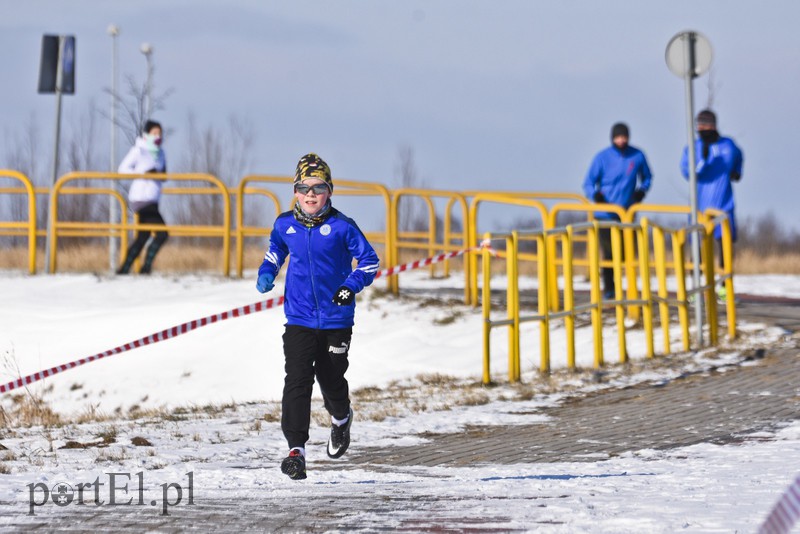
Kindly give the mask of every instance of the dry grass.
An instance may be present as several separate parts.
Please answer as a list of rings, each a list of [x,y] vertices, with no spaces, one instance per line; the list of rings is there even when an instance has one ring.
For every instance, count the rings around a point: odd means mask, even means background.
[[[224,257],[219,246],[179,243],[177,238],[166,244],[157,257],[154,271],[165,273],[222,273]],[[748,249],[736,249],[735,272],[739,274],[800,274],[800,253],[790,253],[764,256]],[[106,244],[82,245],[76,244],[59,248],[57,259],[59,272],[84,272],[101,273],[108,272],[108,249]],[[0,249],[0,269],[27,270],[28,250],[24,247]],[[243,263],[246,270],[256,269],[262,262],[264,251],[261,246],[249,246],[244,249]],[[407,263],[427,256],[428,250],[401,250],[399,263]],[[521,261],[520,274],[531,276],[536,274],[535,263],[528,261]],[[492,272],[499,274],[505,273],[505,258],[492,258]],[[463,268],[462,258],[449,260],[451,272],[461,272]],[[44,272],[44,251],[40,249],[37,253],[37,272]],[[231,272],[235,271],[235,247],[232,243],[231,254]],[[444,265],[438,264],[433,269],[434,276],[442,276]],[[386,268],[385,259],[381,257],[382,265]],[[382,246],[377,250],[382,257]],[[582,274],[579,268],[576,274]]]
[[[22,427],[41,426],[46,427],[57,427],[63,424],[62,417],[52,409],[50,405],[41,396],[28,391],[11,395],[10,402],[0,408],[0,430],[12,429]]]
[[[219,274],[223,272],[224,255],[220,246],[175,243],[176,238],[166,243],[157,256],[154,265],[154,272],[169,273],[210,273]],[[57,272],[76,272],[105,273],[109,271],[108,258],[108,246],[104,244],[77,244],[69,246],[59,247],[57,258]],[[28,249],[23,247],[0,249],[0,269],[10,269],[27,271],[28,263]],[[244,270],[254,270],[260,266],[264,256],[264,248],[257,246],[248,246],[243,253]],[[45,253],[41,248],[37,253],[37,273],[45,272]],[[236,267],[235,244],[231,243],[230,273],[235,274]],[[144,250],[139,256],[140,262],[145,254]]]
[[[740,274],[800,274],[800,253],[791,253],[778,255],[763,256],[749,250],[737,250],[734,262],[734,272]]]

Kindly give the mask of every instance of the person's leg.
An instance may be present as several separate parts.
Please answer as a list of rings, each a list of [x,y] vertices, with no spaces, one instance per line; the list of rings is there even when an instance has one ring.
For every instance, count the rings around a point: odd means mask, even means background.
[[[317,356],[315,363],[315,374],[321,390],[325,406],[332,417],[338,420],[343,420],[348,417],[350,406],[348,382],[345,377],[345,373],[349,365],[348,358],[348,353],[352,335],[352,328],[330,330],[324,331],[324,337],[320,341],[325,344],[319,347],[320,351]]]
[[[290,449],[298,447],[303,448],[307,440],[310,421],[311,399],[314,380],[314,358],[318,350],[318,341],[316,331],[301,326],[288,325],[283,336],[285,363],[285,377],[282,404],[282,412],[281,427]]]
[[[135,240],[128,248],[125,259],[122,265],[118,270],[116,274],[128,274],[134,262],[141,252],[151,235],[151,231],[145,231],[141,230],[137,232]],[[137,212],[139,219],[139,223],[144,224],[150,224],[147,220],[150,216],[151,211],[151,206],[155,208],[157,214],[157,206],[153,205],[147,205]]]
[[[331,415],[331,432],[327,448],[328,456],[332,458],[340,458],[347,450],[350,445],[350,427],[353,422],[353,410],[350,406],[350,396],[347,381],[344,376],[348,365],[347,355],[350,348],[350,340],[353,331],[350,327],[336,330],[326,330],[314,365],[314,369],[326,408]]]
[[[148,247],[146,254],[145,261],[140,271],[143,275],[151,272],[153,262],[159,250],[169,237],[167,231],[158,231]],[[157,224],[164,225],[166,224],[158,209],[158,205],[152,205],[152,207],[145,216],[147,220],[143,220],[140,214],[140,221],[147,224]]]
[[[611,242],[611,228],[599,228],[599,242],[601,250],[601,255],[603,260],[612,260],[613,256]],[[604,296],[613,298],[615,287],[613,272],[613,267],[602,267],[601,272],[603,284],[603,292]]]

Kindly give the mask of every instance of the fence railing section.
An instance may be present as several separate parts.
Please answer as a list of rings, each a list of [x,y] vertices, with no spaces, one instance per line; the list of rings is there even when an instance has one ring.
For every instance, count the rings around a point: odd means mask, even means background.
[[[663,339],[662,354],[669,354],[672,350],[671,330],[674,310],[684,352],[690,349],[689,308],[697,298],[706,302],[706,321],[711,345],[717,344],[720,321],[715,288],[721,283],[725,285],[726,320],[730,339],[736,336],[735,299],[731,266],[732,251],[729,221],[725,215],[708,213],[703,224],[671,229],[652,223],[644,216],[640,222],[593,221],[533,232],[514,231],[502,234],[484,234],[483,238],[503,246],[503,253],[494,253],[494,257],[503,258],[506,282],[506,317],[493,319],[491,294],[493,253],[488,249],[482,250],[482,309],[484,321],[484,382],[491,381],[491,330],[500,327],[508,328],[508,379],[513,382],[520,379],[520,325],[536,321],[539,325],[539,370],[549,373],[551,366],[551,329],[553,322],[563,320],[566,351],[565,367],[575,369],[575,321],[581,314],[588,314],[592,330],[594,366],[604,365],[603,320],[607,309],[614,309],[613,329],[616,333],[620,363],[628,362],[627,330],[631,314],[625,311],[635,308],[644,332],[646,357],[651,358],[656,354],[654,343],[656,308],[658,312],[660,332]],[[519,263],[523,258],[534,258],[538,283],[535,292],[538,313],[526,315],[520,304]],[[687,234],[697,233],[701,241],[701,268],[705,279],[698,287],[686,288],[687,260],[684,253]],[[604,298],[600,282],[601,261],[599,235],[602,227],[610,230],[612,255],[610,262],[615,282],[614,298]],[[590,290],[579,299],[574,287],[577,267],[586,267]],[[722,226],[723,266],[718,268],[715,261],[713,230],[716,225]],[[586,256],[582,259],[574,254],[579,235],[586,244]],[[623,235],[627,231],[636,245],[628,250],[623,245]],[[520,244],[534,243],[535,253],[522,253]],[[623,273],[632,273],[626,278],[627,288],[623,290]],[[553,269],[557,255],[561,273]],[[653,291],[651,277],[656,281],[657,289]],[[670,292],[669,281],[675,285]],[[666,249],[671,243],[671,255]]]
[[[36,273],[36,248],[37,226],[36,197],[33,185],[27,176],[17,171],[4,169],[0,171],[0,179],[7,178],[22,185],[0,187],[0,195],[26,195],[27,201],[27,218],[20,217],[19,220],[0,221],[0,235],[7,236],[26,236],[28,241],[28,270],[31,275]]]
[[[175,195],[219,195],[222,200],[223,217],[220,225],[169,225],[166,230],[173,235],[199,237],[217,237],[221,239],[223,252],[223,274],[228,277],[230,270],[230,237],[231,219],[230,196],[223,182],[214,176],[200,173],[180,173],[158,174],[152,173],[144,175],[92,172],[73,172],[61,176],[54,185],[50,194],[48,215],[52,234],[50,241],[50,273],[56,273],[57,267],[58,239],[64,237],[96,237],[100,236],[121,237],[124,250],[127,231],[156,231],[163,230],[165,226],[141,224],[135,218],[133,224],[127,224],[127,212],[121,195],[114,190],[89,187],[64,188],[67,183],[78,181],[119,181],[140,178],[175,181],[180,183],[193,182],[203,182],[210,185],[203,187],[173,187],[164,189],[164,194]],[[84,195],[107,194],[115,196],[122,205],[121,211],[123,215],[120,222],[79,221],[65,221],[59,219],[59,200],[61,195],[78,194]]]

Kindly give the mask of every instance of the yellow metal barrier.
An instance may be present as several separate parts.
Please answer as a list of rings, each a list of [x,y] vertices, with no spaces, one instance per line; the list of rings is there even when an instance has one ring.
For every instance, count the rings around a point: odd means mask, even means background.
[[[271,227],[244,227],[244,201],[247,195],[257,194],[269,197],[273,201],[277,213],[281,213],[280,203],[277,196],[272,192],[264,188],[248,187],[248,184],[263,183],[284,184],[291,185],[294,177],[286,176],[262,175],[248,175],[241,180],[237,188],[236,202],[237,208],[237,227],[235,233],[237,240],[236,257],[238,278],[243,276],[243,245],[245,237],[252,237],[263,236],[270,231]],[[374,183],[340,179],[336,179],[334,186],[335,196],[376,196],[384,200],[386,223],[384,233],[373,233],[367,234],[371,242],[384,244],[385,250],[385,262],[389,265],[395,265],[396,259],[393,254],[392,235],[391,193],[384,185]],[[387,277],[387,284],[390,288],[397,283],[396,276]],[[287,209],[291,209],[295,199],[291,195]]]
[[[478,229],[477,217],[478,207],[484,203],[495,203],[505,205],[536,208],[544,225],[547,219],[547,208],[541,201],[530,199],[520,198],[507,194],[485,193],[479,193],[474,195],[469,205],[468,223],[469,235],[468,240],[469,246],[474,246],[477,242],[477,235]],[[469,268],[471,273],[470,281],[469,305],[478,306],[477,259],[477,255],[474,251],[467,254],[465,262],[470,264]],[[528,258],[536,260],[535,256]]]
[[[432,256],[439,250],[447,252],[461,249],[467,246],[469,235],[467,222],[468,210],[467,201],[463,195],[456,192],[411,188],[403,188],[392,191],[391,201],[391,219],[394,223],[391,230],[391,245],[393,249],[392,257],[400,259],[400,249],[426,250],[428,257]],[[426,233],[416,232],[400,232],[399,202],[404,197],[413,198],[418,197],[424,201],[428,209],[428,229]],[[443,236],[441,244],[436,242],[437,228],[437,218],[433,198],[443,198],[448,200],[443,217]],[[463,227],[459,245],[454,244],[455,240],[452,235],[452,208],[457,203],[461,206]],[[465,293],[465,301],[468,302],[470,273],[468,261],[464,261]],[[449,261],[445,261],[444,265],[445,275],[449,275]],[[436,265],[430,265],[432,276]],[[427,242],[421,243],[412,239],[421,239]],[[394,286],[395,293],[399,288]]]
[[[591,204],[582,194],[566,192],[534,192],[522,191],[518,192],[512,191],[476,190],[467,190],[460,193],[464,196],[469,198],[481,195],[490,195],[494,197],[508,197],[527,199],[542,201],[550,200],[561,201],[573,201],[580,204]]]
[[[484,327],[484,382],[490,382],[490,334],[493,327],[508,326],[509,382],[520,379],[520,324],[536,320],[540,327],[540,372],[550,371],[550,328],[553,320],[563,318],[566,332],[566,365],[572,370],[575,366],[575,319],[578,313],[590,311],[595,353],[594,366],[603,366],[603,307],[615,307],[615,327],[618,338],[620,363],[628,360],[626,320],[624,311],[626,306],[640,306],[643,312],[643,325],[647,358],[655,357],[653,309],[658,305],[664,341],[664,354],[671,353],[669,306],[677,307],[685,352],[690,348],[689,315],[690,298],[703,298],[707,301],[709,337],[712,344],[716,344],[718,321],[714,288],[719,280],[715,277],[713,227],[719,224],[723,227],[723,249],[730,246],[730,233],[725,238],[725,228],[729,224],[725,218],[707,216],[704,224],[672,230],[653,224],[645,216],[639,224],[608,221],[594,221],[534,232],[515,232],[505,235],[484,234],[486,239],[495,240],[504,239],[507,277],[507,319],[493,321],[490,316],[491,276],[491,257],[488,251],[483,251],[483,285],[482,292]],[[532,237],[537,245],[536,255],[538,266],[537,315],[521,315],[518,283],[519,242],[522,236]],[[590,281],[589,303],[579,304],[575,302],[573,283],[575,259],[573,253],[576,235],[581,232],[586,232]],[[625,298],[622,287],[622,235],[627,230],[636,241],[638,254],[631,259],[641,275],[641,298]],[[703,271],[706,275],[704,286],[687,291],[684,246],[688,232],[699,232],[702,242]],[[616,283],[616,293],[612,301],[602,299],[599,273],[601,266],[599,247],[599,228],[610,228],[613,253],[612,266]],[[554,310],[547,305],[551,301],[550,288],[556,287],[549,278],[553,271],[547,267],[552,264],[550,240],[561,245],[564,288],[564,309]],[[668,291],[668,265],[665,248],[667,235],[671,241],[677,298],[670,298]],[[654,296],[650,283],[650,272],[655,272],[658,282],[658,293]],[[728,313],[729,333],[734,336],[736,330],[730,324],[736,317]],[[729,311],[734,309],[734,299],[730,298]],[[655,259],[650,257],[651,243]]]
[[[703,213],[699,220],[705,224],[707,233],[712,234],[716,225],[721,227],[722,268],[716,279],[717,283],[724,282],[728,332],[728,337],[733,340],[736,336],[736,310],[734,296],[733,267],[733,244],[730,221],[726,213],[719,210],[710,209]],[[713,264],[707,269],[715,268]]]
[[[236,203],[236,276],[242,279],[244,266],[244,237],[262,237],[272,229],[270,228],[244,226],[244,203],[246,195],[260,195],[271,199],[274,206],[275,216],[282,212],[280,201],[275,193],[264,188],[248,187],[248,184],[255,182],[270,183],[292,183],[293,179],[289,177],[271,177],[250,175],[243,178],[237,186]]]
[[[560,203],[552,206],[548,214],[547,224],[546,228],[552,229],[557,227],[557,219],[559,214],[567,212],[585,214],[590,221],[594,213],[602,212],[615,214],[619,217],[621,221],[628,221],[625,210],[619,206],[611,204],[589,204],[588,202],[584,204],[568,204]],[[550,292],[551,296],[550,305],[552,310],[557,310],[559,301],[557,287],[557,271],[558,265],[563,265],[563,261],[556,257],[555,248],[551,242],[551,256],[553,260],[549,264],[551,285]],[[600,268],[613,267],[613,263],[608,260],[604,260],[600,259]],[[588,260],[574,260],[576,266],[590,267]],[[631,253],[626,249],[625,257],[631,257]],[[629,295],[629,298],[635,298],[635,295]],[[619,283],[614,284],[619,288]],[[629,284],[630,287],[636,284]],[[635,272],[633,277],[635,280]]]
[[[17,235],[27,235],[28,241],[28,269],[30,274],[36,274],[36,234],[37,230],[36,219],[36,199],[33,185],[29,178],[25,175],[17,171],[6,169],[0,170],[0,177],[5,177],[16,180],[22,183],[22,187],[14,188],[0,188],[0,194],[27,194],[28,202],[28,217],[27,221],[14,222],[15,221],[7,221],[0,222],[0,235],[14,236]]]
[[[228,277],[230,269],[230,198],[226,187],[219,179],[211,175],[199,173],[161,174],[151,173],[144,175],[92,172],[71,172],[60,177],[53,186],[49,201],[49,215],[52,234],[50,253],[51,261],[50,272],[55,274],[57,267],[57,242],[59,236],[85,237],[121,235],[128,230],[139,231],[154,231],[165,230],[174,235],[200,237],[220,237],[223,242],[223,274]],[[100,190],[109,193],[108,189],[103,190],[96,188],[73,188],[68,192],[63,187],[69,182],[79,180],[130,180],[140,178],[186,182],[197,181],[210,183],[214,188],[164,188],[164,194],[219,194],[223,199],[223,222],[221,226],[183,225],[143,225],[139,224],[127,225],[124,214],[122,224],[89,221],[77,222],[58,221],[58,199],[61,194],[97,194]]]

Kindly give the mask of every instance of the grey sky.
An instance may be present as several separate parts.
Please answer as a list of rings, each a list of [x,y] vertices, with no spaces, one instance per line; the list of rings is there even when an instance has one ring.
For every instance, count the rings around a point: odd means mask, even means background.
[[[632,143],[646,152],[655,176],[648,202],[688,203],[688,190],[677,169],[685,135],[683,85],[665,66],[664,51],[670,37],[687,28],[703,32],[714,46],[715,105],[721,134],[732,136],[745,152],[744,178],[735,188],[739,216],[774,213],[789,227],[800,229],[793,141],[800,119],[800,36],[795,27],[800,17],[800,3],[789,0],[750,2],[737,0],[652,2],[632,1],[319,1],[272,2],[235,0],[119,1],[0,0],[0,39],[5,77],[0,102],[5,147],[35,112],[48,153],[53,129],[54,97],[36,94],[41,37],[45,33],[75,34],[77,41],[77,95],[64,98],[65,120],[79,116],[93,97],[100,108],[109,105],[102,88],[110,86],[111,40],[105,29],[112,22],[120,26],[120,72],[144,79],[145,61],[138,47],[145,40],[154,46],[156,90],[175,89],[159,119],[175,131],[166,144],[171,161],[180,162],[188,112],[193,112],[201,124],[220,124],[231,114],[251,120],[257,135],[252,172],[290,174],[299,156],[313,149],[328,161],[336,177],[393,183],[399,145],[414,148],[417,169],[429,187],[448,189],[515,189],[578,192],[592,156],[609,143],[609,127],[619,119],[631,125]],[[707,76],[695,81],[697,110],[707,102]],[[106,162],[108,126],[102,123],[98,143]]]

